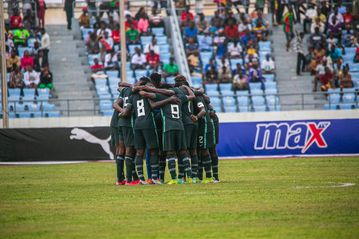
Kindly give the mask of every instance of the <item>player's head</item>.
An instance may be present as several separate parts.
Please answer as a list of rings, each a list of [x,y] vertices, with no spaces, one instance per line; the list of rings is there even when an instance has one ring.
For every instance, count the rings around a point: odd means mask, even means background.
[[[143,76],[139,79],[138,84],[139,85],[144,85],[148,83],[149,81],[150,83],[150,78],[146,77],[147,76]]]
[[[182,75],[178,75],[174,78],[175,84],[176,87],[183,85],[188,85],[188,83],[186,77],[185,77]]]
[[[159,87],[161,83],[161,74],[160,74],[157,72],[153,72],[150,76],[150,80],[155,87]]]

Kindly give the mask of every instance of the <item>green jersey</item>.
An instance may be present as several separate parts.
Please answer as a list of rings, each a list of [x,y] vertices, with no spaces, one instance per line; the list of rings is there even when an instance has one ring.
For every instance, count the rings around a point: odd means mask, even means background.
[[[120,92],[120,96],[118,96],[122,99],[123,103],[123,108],[125,108],[129,102],[129,99],[132,93],[132,88],[130,87],[123,87]],[[131,116],[129,116],[125,118],[124,117],[120,117],[118,120],[118,125],[121,127],[133,127],[133,117]]]
[[[182,102],[179,104],[168,104],[162,107],[161,110],[162,121],[163,127],[163,131],[161,132],[165,132],[173,130],[184,130],[182,120],[182,111],[181,113]],[[160,94],[156,94],[156,101],[161,101],[166,99],[170,97]]]
[[[110,126],[113,127],[118,127],[118,121],[119,117],[118,116],[119,112],[118,112],[115,110],[114,109],[111,119]],[[119,96],[118,100],[120,98]]]
[[[28,30],[26,29],[17,29],[13,31],[14,39],[14,43],[17,44],[17,43],[24,44],[26,41],[28,37],[29,39],[30,35],[30,34]]]
[[[135,41],[138,37],[139,36],[139,32],[135,29],[129,29],[126,33],[126,38],[127,38],[131,41]]]
[[[137,93],[133,94],[132,93],[126,106],[132,106],[133,110],[133,114],[135,118],[133,127],[135,128],[133,129],[156,129],[156,127],[152,110],[148,101],[148,100]]]
[[[204,108],[206,110],[206,114],[201,118],[198,120],[199,126],[199,128],[204,128],[206,132],[213,132],[214,128],[213,125],[213,121],[210,117],[209,113],[209,109],[208,104],[207,104],[202,96],[197,96],[194,102],[196,107],[195,107],[198,114],[200,108]]]
[[[188,100],[187,97],[186,92],[187,91],[181,88],[174,88],[175,91],[178,98],[180,98],[182,101],[182,109],[181,107],[182,113],[182,119],[183,125],[190,125],[194,124],[191,118],[191,116],[193,113],[193,102]],[[183,101],[182,99],[183,97]]]

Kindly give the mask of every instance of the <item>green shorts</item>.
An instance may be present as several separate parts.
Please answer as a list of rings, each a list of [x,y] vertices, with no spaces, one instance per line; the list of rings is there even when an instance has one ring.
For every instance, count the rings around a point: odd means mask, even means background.
[[[122,139],[120,132],[120,129],[122,128],[114,127],[111,126],[110,129],[111,127],[111,145],[115,147],[115,146],[119,144],[120,138]]]
[[[183,130],[169,130],[171,131],[164,132],[162,136],[163,151],[167,152],[168,151],[175,151],[183,149],[187,149],[185,136]]]
[[[134,145],[136,149],[155,149],[159,148],[158,138],[156,129],[135,129],[134,132]]]
[[[215,131],[209,132],[207,132],[203,129],[199,129],[198,134],[198,148],[201,149],[208,149],[214,147],[215,145],[216,140]]]
[[[189,125],[184,125],[184,131],[186,142],[187,148],[190,149],[196,149],[197,147],[197,126],[194,124],[187,124]]]
[[[131,127],[121,127],[122,129],[122,134],[124,143],[126,147],[134,147],[134,135],[133,128]]]

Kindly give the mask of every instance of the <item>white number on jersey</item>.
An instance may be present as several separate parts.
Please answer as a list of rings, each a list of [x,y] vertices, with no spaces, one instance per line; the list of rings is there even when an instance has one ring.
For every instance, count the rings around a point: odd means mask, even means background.
[[[137,115],[138,117],[142,116],[146,116],[145,115],[144,101],[142,98],[141,100],[137,100]]]
[[[179,106],[174,104],[171,104],[171,110],[172,118],[177,119],[181,118],[180,117]]]
[[[126,107],[128,103],[129,97],[124,97],[123,100],[123,108],[125,108]]]

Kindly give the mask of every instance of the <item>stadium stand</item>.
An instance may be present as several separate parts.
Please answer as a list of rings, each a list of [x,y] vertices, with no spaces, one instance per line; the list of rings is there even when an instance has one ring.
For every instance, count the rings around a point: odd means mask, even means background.
[[[51,103],[54,88],[53,83],[53,76],[50,70],[49,59],[50,39],[49,35],[42,26],[42,19],[39,14],[35,14],[39,9],[35,1],[28,5],[24,4],[20,5],[14,2],[7,3],[8,9],[8,14],[5,23],[6,33],[5,31],[6,49],[6,60],[9,104],[8,107],[10,118],[49,117],[57,117],[61,115],[54,104]]]

